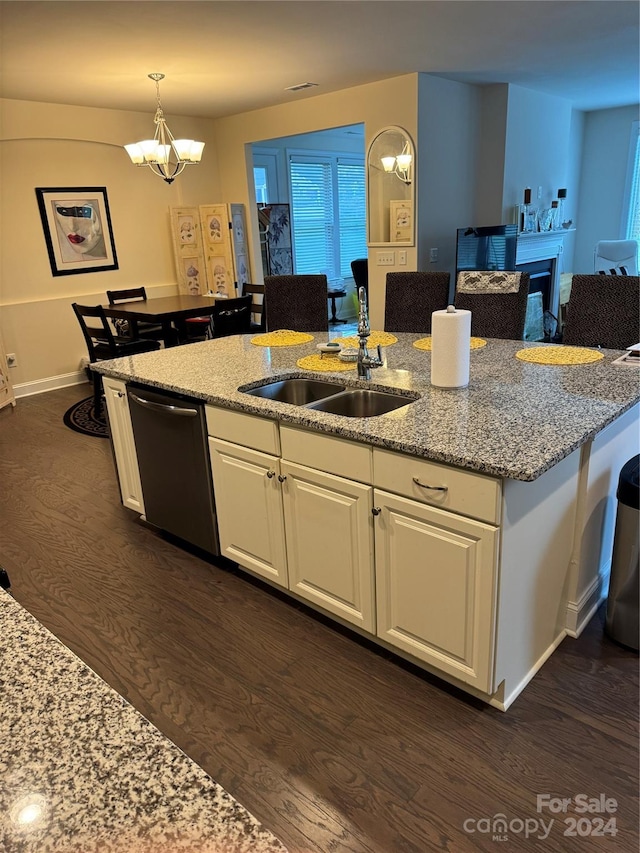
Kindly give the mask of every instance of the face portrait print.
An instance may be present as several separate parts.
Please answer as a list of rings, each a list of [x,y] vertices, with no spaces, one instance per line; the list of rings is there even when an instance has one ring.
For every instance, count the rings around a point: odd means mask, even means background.
[[[57,227],[62,260],[70,262],[79,261],[84,255],[87,259],[106,258],[107,256],[99,210],[96,202],[89,200],[68,200],[61,202],[53,202],[56,226]]]

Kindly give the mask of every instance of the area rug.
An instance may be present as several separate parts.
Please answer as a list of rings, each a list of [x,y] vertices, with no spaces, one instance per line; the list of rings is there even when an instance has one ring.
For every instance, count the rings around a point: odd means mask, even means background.
[[[91,396],[76,403],[65,412],[63,419],[65,425],[73,430],[85,435],[109,438],[109,433],[105,416],[97,417],[95,413],[93,397]]]

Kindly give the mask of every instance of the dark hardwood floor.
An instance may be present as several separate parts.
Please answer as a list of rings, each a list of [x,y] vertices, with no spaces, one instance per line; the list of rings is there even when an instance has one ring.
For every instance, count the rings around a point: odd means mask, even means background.
[[[518,851],[636,851],[638,847],[638,657],[603,637],[603,615],[598,613],[579,640],[566,639],[506,714],[488,707],[337,628],[229,566],[220,566],[177,547],[120,505],[108,440],[80,435],[63,426],[62,415],[71,403],[91,393],[88,384],[18,400],[17,408],[0,410],[0,564],[9,571],[14,597],[243,804],[294,853],[412,853],[501,849],[481,821],[502,813],[512,824],[503,847]],[[536,812],[536,794],[615,798],[615,815]],[[617,836],[589,834],[611,816],[616,818]],[[583,835],[567,835],[566,816],[588,820],[578,825]],[[556,819],[547,837],[531,821]]]

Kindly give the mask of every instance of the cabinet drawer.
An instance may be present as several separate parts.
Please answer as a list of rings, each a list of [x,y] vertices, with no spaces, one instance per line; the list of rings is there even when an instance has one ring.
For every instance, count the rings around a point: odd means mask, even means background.
[[[277,421],[233,410],[209,406],[205,406],[207,425],[209,435],[264,452],[280,456],[280,448]]]
[[[281,425],[280,429],[281,453],[283,459],[332,474],[370,484],[372,480],[372,452],[370,446],[328,435]]]
[[[374,486],[412,498],[417,501],[495,524],[500,524],[501,486],[500,480],[470,471],[465,471],[426,460],[380,449],[373,448]],[[427,486],[447,488],[442,491],[427,488]],[[421,485],[415,482],[414,478],[418,480]]]

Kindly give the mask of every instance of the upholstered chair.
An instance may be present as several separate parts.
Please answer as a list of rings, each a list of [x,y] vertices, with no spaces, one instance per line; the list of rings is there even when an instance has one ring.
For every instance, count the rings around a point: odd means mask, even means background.
[[[387,273],[386,277],[384,330],[388,331],[409,332],[428,335],[431,331],[431,316],[434,311],[446,309],[448,302],[449,294],[450,276],[449,272],[423,272],[410,271]]]
[[[328,331],[328,283],[326,275],[299,275],[265,276],[265,295],[266,325],[268,331],[283,329],[298,331]]]
[[[573,275],[563,335],[563,342],[570,345],[623,349],[640,342],[640,278],[636,276],[603,276],[595,273],[594,275]]]
[[[458,273],[454,302],[457,309],[471,310],[471,332],[473,336],[517,340],[522,340],[524,335],[529,289],[529,274],[525,272],[509,271],[463,271]]]

